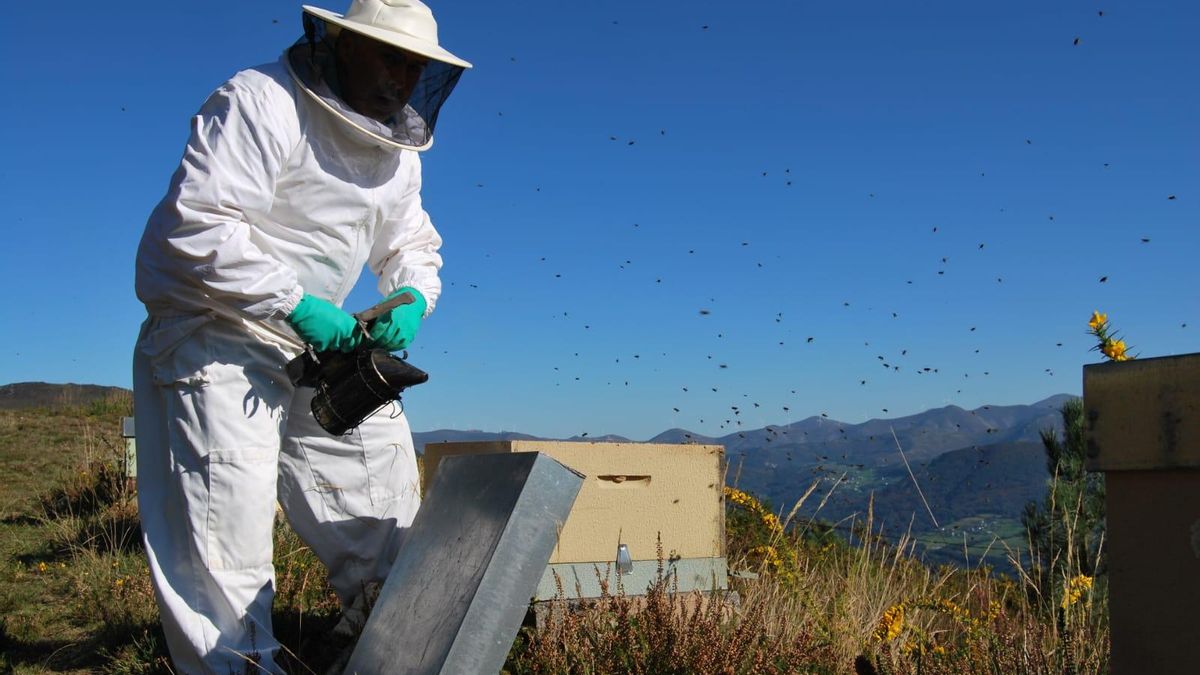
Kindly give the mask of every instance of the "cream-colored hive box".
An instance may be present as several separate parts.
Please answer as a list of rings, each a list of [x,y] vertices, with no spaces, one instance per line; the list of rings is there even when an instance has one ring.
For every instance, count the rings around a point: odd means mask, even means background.
[[[619,583],[628,595],[641,594],[658,575],[658,541],[661,533],[664,572],[681,591],[727,589],[723,499],[724,447],[709,445],[509,440],[511,441],[430,443],[424,450],[424,483],[427,487],[440,459],[449,455],[510,452],[542,452],[586,477],[543,576],[535,600],[555,599],[560,589],[567,598],[600,596],[602,578],[614,594]],[[618,544],[625,544],[632,560],[624,575],[617,572]]]

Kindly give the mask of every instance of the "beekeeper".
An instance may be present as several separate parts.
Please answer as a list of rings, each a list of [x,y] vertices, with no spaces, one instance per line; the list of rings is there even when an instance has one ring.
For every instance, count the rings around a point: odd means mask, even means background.
[[[393,350],[405,349],[438,300],[441,239],[422,206],[420,152],[430,147],[439,110],[469,64],[439,46],[433,13],[418,0],[355,0],[345,15],[303,6],[304,34],[277,62],[240,71],[216,90],[191,121],[191,135],[167,193],[150,217],[137,254],[136,290],[148,313],[134,353],[139,508],[150,569],[171,657],[182,673],[278,671],[271,619],[273,592],[272,529],[277,499],[291,525],[327,567],[347,622],[362,621],[363,589],[383,580],[420,502],[411,432],[403,414],[377,414],[345,437],[332,437],[318,426],[309,410],[312,389],[292,387],[283,366],[308,343],[319,349],[351,350],[366,339],[341,305],[366,264],[376,276],[383,297],[411,290],[417,302],[395,308],[375,324],[370,343]]]

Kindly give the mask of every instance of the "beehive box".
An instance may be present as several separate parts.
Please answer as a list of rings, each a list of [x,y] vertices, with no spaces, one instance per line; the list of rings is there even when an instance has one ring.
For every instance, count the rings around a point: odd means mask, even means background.
[[[664,574],[672,576],[680,591],[727,589],[724,525],[724,448],[716,445],[696,445],[512,440],[489,442],[462,442],[427,444],[424,454],[424,483],[427,487],[440,459],[449,455],[510,452],[543,452],[586,477],[573,508],[562,528],[535,600],[552,599],[561,593],[568,598],[600,596],[602,579],[614,592],[619,583],[626,593],[637,595],[658,577],[658,542],[661,535]],[[627,545],[634,565],[631,574],[617,575],[615,563],[619,543]]]
[[[1104,545],[1109,552],[1109,616],[1112,648],[1111,669],[1115,675],[1149,673],[1195,673],[1200,657],[1200,629],[1196,628],[1195,613],[1200,607],[1200,353],[1172,357],[1149,358],[1084,366],[1084,410],[1087,421],[1087,469],[1104,472],[1106,521]]]
[[[1116,675],[1150,673],[1195,673],[1200,662],[1200,634],[1195,617],[1200,605],[1200,353],[1084,366],[1083,392],[1087,429],[1087,469],[1105,472],[1108,567],[1108,593],[1111,639],[1111,672]]]

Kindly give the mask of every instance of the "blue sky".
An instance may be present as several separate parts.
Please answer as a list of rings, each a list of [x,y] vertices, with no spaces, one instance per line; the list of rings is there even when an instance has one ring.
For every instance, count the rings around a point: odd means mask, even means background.
[[[1105,311],[1142,357],[1196,352],[1199,327],[1200,95],[1192,80],[1200,65],[1193,34],[1200,11],[1184,2],[958,2],[433,3],[444,46],[474,63],[443,111],[435,144],[425,155],[425,204],[445,240],[444,294],[409,355],[432,379],[405,397],[413,427],[512,430],[551,436],[616,433],[641,440],[675,425],[714,435],[821,414],[850,422],[909,414],[934,406],[1027,403],[1059,392],[1080,393],[1082,365],[1099,361],[1084,330],[1092,309]],[[144,311],[132,293],[134,256],[141,229],[179,160],[190,118],[210,91],[240,68],[274,60],[300,33],[297,3],[228,1],[199,3],[17,3],[8,10],[9,35],[1,46],[4,246],[0,251],[6,330],[0,332],[0,383],[33,380],[130,386],[129,355]],[[346,305],[357,310],[377,300],[367,273]]]

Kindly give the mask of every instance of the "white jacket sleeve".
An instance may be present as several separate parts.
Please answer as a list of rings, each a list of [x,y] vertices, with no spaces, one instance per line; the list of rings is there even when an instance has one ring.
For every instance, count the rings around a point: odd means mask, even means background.
[[[267,213],[272,204],[276,180],[300,135],[294,104],[287,93],[236,85],[236,79],[214,92],[193,120],[190,139],[164,205],[168,212],[160,222],[161,253],[187,284],[198,286],[212,299],[252,319],[284,318],[293,310],[303,294],[294,271],[255,246],[246,214]]]
[[[442,284],[438,273],[443,264],[439,251],[443,241],[423,208],[420,194],[421,184],[421,163],[417,152],[406,151],[405,164],[408,168],[407,184],[401,183],[403,191],[397,208],[387,216],[371,250],[368,262],[369,269],[379,277],[379,290],[385,296],[399,288],[408,286],[418,289],[427,301],[426,317],[433,311],[441,292]]]

